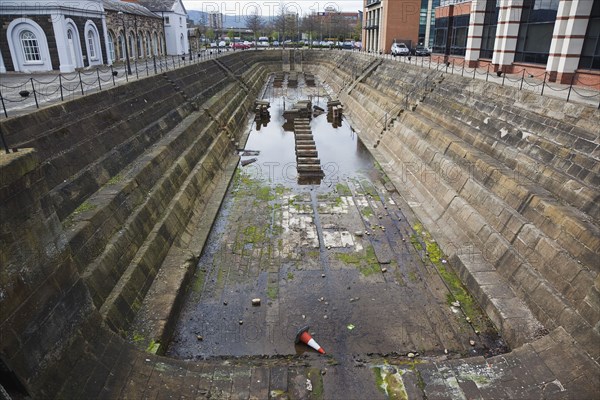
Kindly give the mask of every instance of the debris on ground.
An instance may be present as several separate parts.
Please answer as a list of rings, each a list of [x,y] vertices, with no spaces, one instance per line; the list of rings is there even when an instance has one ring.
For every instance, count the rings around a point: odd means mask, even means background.
[[[356,327],[352,324],[348,324],[347,327],[348,330],[352,330]]]
[[[261,304],[261,299],[259,298],[256,298],[252,299],[252,305],[255,306],[260,306]]]
[[[250,159],[241,161],[241,165],[244,166],[251,164],[259,160],[256,158],[252,158]]]

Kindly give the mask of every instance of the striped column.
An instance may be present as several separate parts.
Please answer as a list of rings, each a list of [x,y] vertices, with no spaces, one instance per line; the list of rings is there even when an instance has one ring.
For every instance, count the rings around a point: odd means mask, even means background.
[[[477,67],[480,55],[480,51],[482,42],[483,26],[487,0],[472,0],[471,4],[469,28],[466,47],[465,60],[468,64],[469,68]]]
[[[515,57],[516,47],[519,30],[521,14],[523,6],[523,0],[501,0],[499,12],[498,22],[492,62],[495,69],[506,72],[510,70]]]
[[[550,49],[550,54],[546,69],[550,76],[551,81],[557,80],[561,83],[570,83],[578,66],[581,53],[593,2],[588,0],[561,0],[559,6]]]

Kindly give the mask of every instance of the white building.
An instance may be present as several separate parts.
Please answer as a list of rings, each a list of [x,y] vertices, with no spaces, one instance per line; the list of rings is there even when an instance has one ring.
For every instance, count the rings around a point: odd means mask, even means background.
[[[103,64],[107,61],[106,44],[106,27],[102,0],[85,0],[56,2],[51,0],[20,0],[16,2],[0,1],[0,20],[2,24],[0,31],[0,72],[14,71],[21,72],[46,71],[57,69],[63,72],[71,72],[76,68],[89,67]]]
[[[189,53],[189,47],[187,31],[187,12],[181,0],[140,0],[137,2],[151,11],[163,17],[166,48],[168,55],[180,55]]]

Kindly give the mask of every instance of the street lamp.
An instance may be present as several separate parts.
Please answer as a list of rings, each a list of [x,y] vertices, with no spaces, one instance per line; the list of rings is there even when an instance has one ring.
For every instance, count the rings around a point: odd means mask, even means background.
[[[128,49],[127,31],[126,30],[124,14],[121,10],[116,14],[118,14],[121,20],[123,27],[123,35],[125,51],[127,70],[128,75],[132,75]]]

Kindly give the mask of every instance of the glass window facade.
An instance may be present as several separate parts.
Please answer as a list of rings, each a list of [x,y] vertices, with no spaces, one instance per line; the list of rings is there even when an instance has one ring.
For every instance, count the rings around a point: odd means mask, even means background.
[[[482,37],[482,42],[480,52],[480,58],[491,59],[493,55],[499,12],[499,6],[500,0],[486,0],[486,7],[484,17],[484,22]]]
[[[600,70],[600,0],[595,0],[593,6],[584,41],[579,66],[580,69],[589,69]]]
[[[543,64],[547,63],[559,2],[559,0],[525,0],[523,6],[520,26],[515,57],[515,61],[520,62],[536,63]]]

